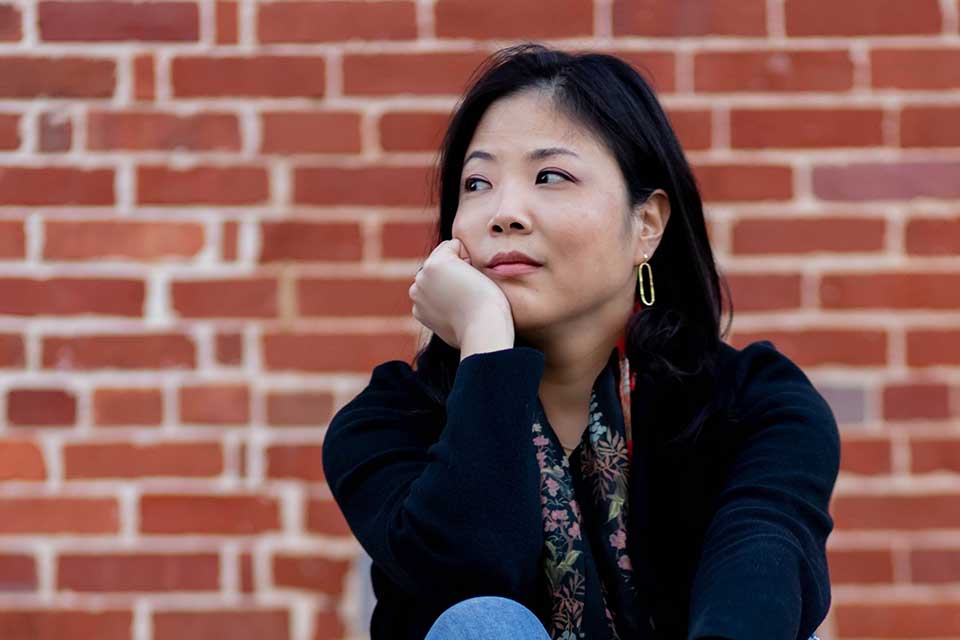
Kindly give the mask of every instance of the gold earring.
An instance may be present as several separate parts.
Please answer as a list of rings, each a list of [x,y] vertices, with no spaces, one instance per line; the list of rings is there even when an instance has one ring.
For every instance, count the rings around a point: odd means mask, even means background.
[[[640,295],[641,299],[646,306],[652,306],[655,300],[655,296],[653,282],[652,267],[647,261],[647,255],[644,254],[645,261],[638,267],[638,278],[640,289]],[[648,274],[650,293],[650,299],[648,303],[644,291],[643,277],[642,277],[644,265],[648,270]]]

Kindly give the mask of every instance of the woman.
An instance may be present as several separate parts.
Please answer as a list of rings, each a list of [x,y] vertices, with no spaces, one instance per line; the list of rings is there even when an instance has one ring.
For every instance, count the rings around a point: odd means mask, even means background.
[[[766,340],[736,350],[720,339],[721,288],[693,175],[653,91],[631,66],[610,55],[558,52],[533,43],[500,50],[481,70],[452,117],[441,151],[439,240],[410,287],[414,317],[434,334],[412,364],[397,359],[374,367],[369,385],[334,416],[325,437],[322,460],[331,491],[353,532],[373,561],[371,573],[376,599],[370,638],[527,638],[808,639],[823,620],[831,603],[825,544],[834,524],[827,510],[839,468],[840,436],[831,409],[799,368]]]

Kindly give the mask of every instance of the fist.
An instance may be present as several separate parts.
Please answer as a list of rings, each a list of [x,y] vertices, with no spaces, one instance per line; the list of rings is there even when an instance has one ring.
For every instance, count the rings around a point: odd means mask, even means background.
[[[459,239],[455,238],[440,243],[425,260],[409,290],[409,295],[413,303],[412,315],[422,324],[432,331],[453,348],[459,349],[464,336],[471,324],[489,322],[492,314],[504,314],[512,327],[512,315],[509,302],[500,287],[472,264],[469,254]]]

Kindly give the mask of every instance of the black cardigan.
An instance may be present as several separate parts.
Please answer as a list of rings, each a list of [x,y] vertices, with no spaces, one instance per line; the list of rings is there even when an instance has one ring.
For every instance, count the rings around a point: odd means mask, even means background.
[[[631,408],[635,442],[631,476],[628,542],[635,575],[649,598],[655,639],[694,640],[713,636],[738,640],[806,640],[823,621],[832,602],[825,544],[834,524],[828,510],[840,463],[840,437],[832,410],[802,371],[769,341],[757,341],[739,350],[722,342],[711,387],[722,410],[704,424],[695,446],[669,446],[653,435],[657,425],[688,418],[693,403],[690,388],[638,377]],[[496,595],[517,600],[545,620],[550,604],[543,602],[540,561],[543,544],[538,471],[530,427],[546,356],[535,348],[519,346],[467,356],[459,365],[445,408],[428,397],[419,373],[403,360],[391,360],[375,367],[368,386],[335,414],[324,437],[322,462],[327,482],[354,535],[372,559],[371,578],[377,601],[370,626],[370,640],[421,639],[445,608],[471,596]]]

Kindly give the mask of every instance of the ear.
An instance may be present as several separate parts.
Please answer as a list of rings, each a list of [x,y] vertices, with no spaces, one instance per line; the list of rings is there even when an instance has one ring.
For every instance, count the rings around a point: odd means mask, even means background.
[[[661,239],[671,212],[669,197],[663,189],[657,189],[648,197],[646,201],[637,205],[634,209],[634,218],[637,231],[635,235],[635,249],[634,264],[639,265],[652,257]]]

